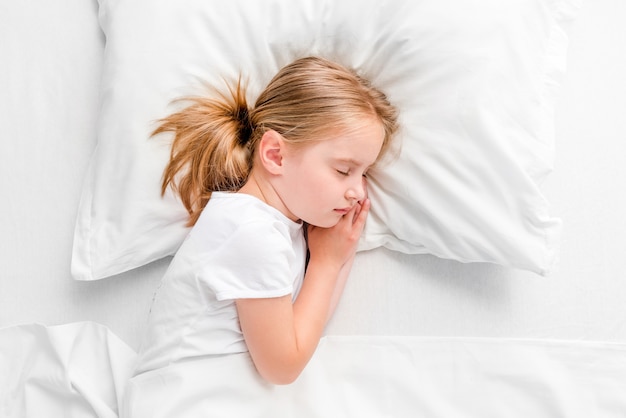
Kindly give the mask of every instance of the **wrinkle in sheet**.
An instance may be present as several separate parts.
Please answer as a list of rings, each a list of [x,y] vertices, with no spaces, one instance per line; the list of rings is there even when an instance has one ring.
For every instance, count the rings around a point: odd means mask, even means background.
[[[22,417],[79,418],[118,418],[117,409],[127,380],[134,364],[135,352],[102,325],[90,323],[75,323],[66,325],[51,327],[35,324],[0,329],[0,415],[4,418]]]

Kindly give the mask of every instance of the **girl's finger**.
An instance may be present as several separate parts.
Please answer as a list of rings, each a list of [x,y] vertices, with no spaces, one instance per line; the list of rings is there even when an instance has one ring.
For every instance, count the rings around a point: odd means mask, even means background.
[[[355,227],[356,227],[362,230],[365,224],[365,223],[371,204],[370,200],[367,197],[360,206],[360,210],[359,211],[358,216],[356,216],[353,223]]]
[[[358,211],[360,211],[359,204],[357,203],[351,208],[349,212],[344,215],[340,221],[340,223],[345,223],[343,224],[351,225],[355,222],[357,215]]]
[[[359,216],[362,209],[362,202],[358,202],[354,205],[356,209],[352,218],[352,223],[354,224]]]

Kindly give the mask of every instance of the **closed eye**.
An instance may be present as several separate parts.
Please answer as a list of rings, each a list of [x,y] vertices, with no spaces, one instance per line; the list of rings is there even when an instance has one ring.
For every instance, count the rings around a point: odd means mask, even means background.
[[[348,171],[336,170],[338,173],[344,176],[348,176],[350,173],[349,169]]]

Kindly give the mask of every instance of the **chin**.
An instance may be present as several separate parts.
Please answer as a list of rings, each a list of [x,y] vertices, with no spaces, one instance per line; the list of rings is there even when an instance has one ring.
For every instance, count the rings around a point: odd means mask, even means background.
[[[325,225],[322,227],[329,228],[336,226],[342,218],[342,216],[341,216],[336,219],[332,219],[327,221]]]
[[[306,221],[307,224],[318,227],[325,228],[329,228],[333,227],[338,224],[341,218],[340,216],[339,218],[335,219],[315,219],[317,220]]]

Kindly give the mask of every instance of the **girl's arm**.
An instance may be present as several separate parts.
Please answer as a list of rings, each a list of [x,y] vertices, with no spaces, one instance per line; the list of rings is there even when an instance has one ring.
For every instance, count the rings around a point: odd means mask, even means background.
[[[332,317],[342,295],[348,278],[350,274],[355,257],[355,250],[346,263],[342,266],[331,301],[329,313],[327,321]],[[360,212],[363,208],[363,204],[368,198],[368,186],[367,177],[363,174],[362,180],[365,193],[364,199],[358,202],[354,219],[358,219]]]
[[[327,322],[330,320],[334,313],[342,295],[353,265],[355,255],[352,255],[348,261],[344,264],[339,273],[338,279],[337,279],[334,291],[331,297],[329,313],[328,312]]]
[[[311,255],[303,284],[297,299],[293,304],[290,295],[276,298],[256,299],[240,299],[236,301],[240,324],[250,353],[256,367],[263,378],[275,384],[285,384],[293,382],[299,375],[312,356],[323,333],[326,324],[338,300],[349,271],[354,255],[369,209],[369,199],[361,205],[357,205],[335,226],[329,229],[309,227],[308,234],[309,248]]]

